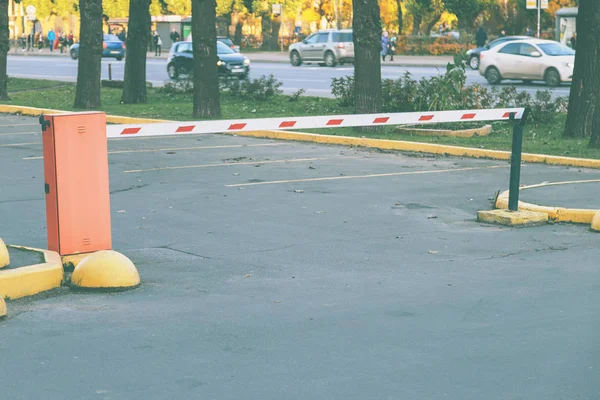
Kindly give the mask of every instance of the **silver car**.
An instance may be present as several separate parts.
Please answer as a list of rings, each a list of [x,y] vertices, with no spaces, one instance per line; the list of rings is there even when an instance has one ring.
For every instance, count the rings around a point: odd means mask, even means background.
[[[293,66],[298,66],[304,63],[308,63],[315,62],[323,66],[334,67],[339,63],[354,62],[354,45],[353,41],[352,30],[329,30],[314,33],[301,42],[290,45],[289,50],[290,61]]]

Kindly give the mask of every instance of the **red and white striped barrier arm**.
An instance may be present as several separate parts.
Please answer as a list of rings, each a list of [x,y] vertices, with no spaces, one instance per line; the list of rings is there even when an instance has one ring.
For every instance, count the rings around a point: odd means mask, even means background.
[[[210,133],[231,133],[247,131],[293,129],[307,129],[341,127],[374,126],[419,124],[426,124],[452,122],[491,121],[509,120],[511,113],[515,114],[513,119],[520,120],[524,112],[524,108],[508,108],[502,109],[451,111],[397,113],[339,115],[335,116],[319,116],[279,118],[267,118],[232,120],[194,121],[142,124],[107,125],[107,138],[115,138]]]

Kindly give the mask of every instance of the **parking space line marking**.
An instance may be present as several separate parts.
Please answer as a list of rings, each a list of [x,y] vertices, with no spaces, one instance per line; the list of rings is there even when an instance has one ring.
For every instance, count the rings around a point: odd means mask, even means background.
[[[224,149],[233,148],[256,147],[269,147],[287,145],[283,143],[270,143],[266,144],[261,144],[239,145],[229,145],[207,146],[184,147],[174,148],[152,149],[126,150],[118,151],[109,151],[108,154],[114,154],[137,153],[151,152],[170,151],[198,150],[205,149]]]
[[[223,163],[203,164],[184,166],[177,166],[154,168],[149,169],[129,170],[124,171],[124,173],[132,173],[145,172],[166,170],[189,169],[200,168],[217,167],[228,166],[251,165],[257,165],[283,163],[303,162],[314,161],[318,161],[329,160],[332,158],[305,158],[301,159],[270,160],[261,161],[243,162]],[[352,158],[350,157],[344,157],[347,158]]]
[[[38,126],[39,128],[40,124],[38,123],[26,123],[24,124],[0,124],[0,127],[9,127],[26,126]]]
[[[343,176],[326,177],[318,178],[310,178],[290,180],[270,181],[224,185],[227,187],[240,187],[247,186],[266,185],[290,183],[307,182],[326,181],[348,179],[358,179],[395,176],[409,175],[428,174],[443,173],[469,171],[501,168],[506,168],[511,167],[508,165],[504,165],[500,166],[473,167],[450,169],[417,171],[376,174],[363,175]]]
[[[22,143],[8,144],[4,144],[0,145],[0,147],[12,147],[28,145],[40,145],[43,143],[39,142],[34,142],[32,143]]]
[[[230,145],[208,146],[183,147],[177,148],[148,149],[128,150],[123,150],[109,151],[108,154],[117,154],[140,153],[147,153],[167,151],[177,151],[192,150],[215,149],[244,148],[247,147],[266,147],[283,146],[290,145],[287,143],[269,143],[267,144],[260,144],[238,145]],[[43,159],[43,156],[35,156],[31,157],[23,157],[22,160],[32,160]]]
[[[0,136],[4,136],[21,135],[29,135],[36,134],[40,134],[42,133],[37,131],[35,132],[22,132],[4,133],[0,133]]]

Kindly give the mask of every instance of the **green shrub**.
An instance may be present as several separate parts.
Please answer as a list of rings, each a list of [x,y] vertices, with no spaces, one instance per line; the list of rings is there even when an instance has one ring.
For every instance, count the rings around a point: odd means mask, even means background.
[[[453,63],[448,63],[445,73],[416,81],[408,71],[398,79],[388,79],[382,80],[382,108],[384,112],[400,112],[437,111],[463,109],[487,109],[496,108],[527,107],[531,108],[534,120],[541,121],[551,118],[551,113],[566,112],[569,100],[565,97],[558,97],[554,98],[550,90],[538,90],[534,97],[524,91],[519,91],[513,86],[505,86],[500,89],[496,86],[491,89],[484,87],[480,84],[466,85],[465,58],[461,55],[456,55]],[[339,78],[333,78],[331,85],[332,93],[336,98],[341,106],[354,106],[354,76]]]

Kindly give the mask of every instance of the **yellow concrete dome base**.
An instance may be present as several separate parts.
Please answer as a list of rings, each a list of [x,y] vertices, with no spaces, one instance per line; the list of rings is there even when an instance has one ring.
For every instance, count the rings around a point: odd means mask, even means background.
[[[130,259],[120,253],[110,250],[104,250],[89,254],[76,265],[71,278],[71,285],[77,288],[86,289],[123,290],[135,288],[140,285],[140,279],[138,271]]]
[[[7,310],[6,303],[3,296],[1,294],[0,296],[0,319],[1,319],[7,316]]]
[[[592,220],[591,226],[591,230],[598,232],[600,232],[600,211],[598,211],[595,215]]]
[[[3,240],[0,237],[0,268],[7,267],[10,263],[10,257],[6,246]]]

